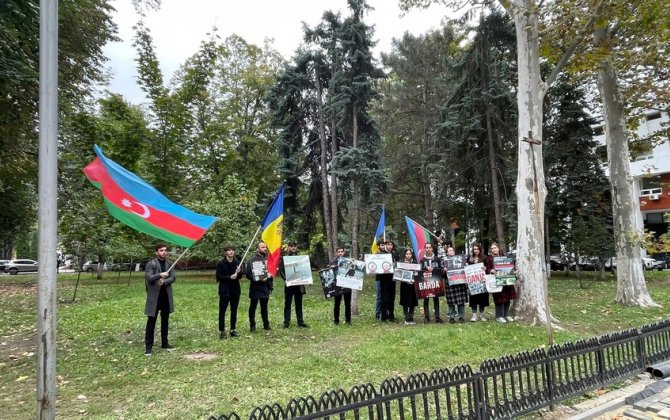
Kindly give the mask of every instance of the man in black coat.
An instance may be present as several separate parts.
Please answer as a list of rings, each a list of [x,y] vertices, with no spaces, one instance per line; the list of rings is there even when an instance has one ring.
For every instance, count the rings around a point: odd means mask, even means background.
[[[305,289],[303,285],[289,286],[285,283],[284,294],[284,328],[289,328],[290,324],[292,299],[295,299],[295,309],[298,327],[305,328],[310,328],[304,321],[303,316],[302,298],[305,293]],[[294,256],[298,255],[297,244],[296,242],[290,242],[288,245],[288,249],[287,256]],[[279,272],[284,281],[286,282],[286,277],[284,261],[282,257],[279,264]]]
[[[225,320],[225,315],[228,307],[230,304],[230,337],[237,337],[238,335],[236,331],[237,313],[241,292],[239,279],[241,275],[240,261],[235,255],[235,250],[233,246],[229,245],[224,247],[225,256],[222,260],[218,262],[216,269],[216,280],[219,284],[218,288],[219,302],[219,307],[218,324],[220,335],[220,339],[226,339]]]
[[[145,332],[145,356],[151,356],[153,347],[155,326],[159,310],[161,314],[161,347],[170,351],[175,348],[170,345],[168,340],[169,318],[170,313],[174,312],[174,307],[172,289],[172,285],[176,280],[176,275],[174,270],[169,270],[173,263],[166,259],[167,253],[167,246],[163,244],[158,244],[155,248],[156,259],[151,260],[146,264],[145,275],[145,285],[147,296],[145,307],[145,314],[147,317],[147,322]]]
[[[383,273],[379,274],[376,274],[376,281],[378,281],[380,285],[381,297],[381,321],[386,322],[388,321],[395,322],[394,309],[394,304],[396,292],[396,285],[393,279],[393,273]],[[394,252],[394,245],[392,241],[387,241],[384,250],[379,253],[384,253],[391,254],[392,263],[396,262],[397,258]]]
[[[262,241],[257,244],[257,251],[247,264],[246,276],[251,281],[249,289],[250,306],[248,311],[249,316],[250,332],[256,332],[256,308],[260,302],[260,309],[264,330],[271,330],[269,321],[268,310],[268,304],[270,295],[273,287],[272,282],[273,279],[267,271],[267,264],[268,250],[265,243]]]
[[[345,292],[342,294],[334,297],[334,324],[339,326],[340,320],[340,306],[344,296],[345,322],[347,324],[351,324],[351,305],[352,289],[344,288]],[[329,265],[333,270],[336,277],[340,259],[344,257],[346,251],[341,247],[336,247],[336,258],[331,261]]]

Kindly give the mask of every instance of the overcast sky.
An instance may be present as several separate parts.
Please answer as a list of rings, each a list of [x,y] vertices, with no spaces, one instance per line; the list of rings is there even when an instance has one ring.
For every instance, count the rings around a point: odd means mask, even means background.
[[[187,58],[195,53],[201,41],[207,38],[207,34],[215,25],[222,39],[234,33],[242,37],[248,42],[261,46],[266,38],[274,39],[273,47],[289,59],[302,41],[302,21],[313,27],[318,24],[325,10],[341,11],[343,16],[348,16],[347,0],[163,0],[160,10],[147,12],[145,22],[152,35],[165,80],[169,80],[174,72]],[[109,59],[108,66],[112,76],[110,90],[124,95],[127,100],[136,103],[144,101],[144,96],[136,82],[136,55],[132,46],[133,26],[139,19],[129,0],[115,0],[111,3],[117,9],[112,18],[118,26],[121,42],[108,44],[104,50]],[[414,34],[421,34],[438,27],[447,10],[444,6],[433,6],[426,10],[413,10],[402,17],[396,0],[368,0],[368,4],[374,8],[365,18],[366,23],[375,26],[374,38],[378,41],[375,54],[379,59],[380,51],[390,51],[392,38],[400,38],[406,30]]]

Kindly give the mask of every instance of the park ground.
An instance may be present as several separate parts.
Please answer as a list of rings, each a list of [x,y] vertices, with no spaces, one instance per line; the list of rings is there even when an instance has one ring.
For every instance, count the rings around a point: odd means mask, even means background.
[[[548,345],[545,326],[532,327],[524,323],[500,324],[491,321],[459,324],[379,324],[374,318],[374,280],[367,278],[360,299],[360,312],[350,325],[332,325],[332,301],[324,299],[320,286],[308,286],[305,298],[305,318],[312,328],[297,329],[294,320],[290,329],[281,329],[283,317],[283,283],[276,284],[270,303],[271,331],[249,332],[247,286],[244,282],[238,322],[239,338],[219,340],[217,323],[218,297],[213,272],[180,272],[174,288],[176,311],[171,317],[171,341],[178,349],[169,353],[156,348],[152,357],[143,356],[145,293],[142,273],[106,273],[101,281],[85,273],[72,303],[77,274],[61,274],[58,278],[57,381],[57,413],[59,417],[126,418],[198,418],[235,411],[244,417],[256,405],[278,402],[284,405],[289,399],[370,382],[376,386],[385,378],[469,364],[477,371],[481,361]],[[550,305],[563,330],[554,332],[556,344],[656,322],[670,317],[670,270],[646,272],[650,294],[661,307],[645,309],[615,305],[616,281],[610,274],[603,282],[584,272],[582,282],[555,272],[549,283]],[[36,275],[0,276],[0,418],[32,418],[35,412]],[[422,320],[421,309],[417,309],[417,319]],[[442,301],[442,313],[446,312],[446,303]]]

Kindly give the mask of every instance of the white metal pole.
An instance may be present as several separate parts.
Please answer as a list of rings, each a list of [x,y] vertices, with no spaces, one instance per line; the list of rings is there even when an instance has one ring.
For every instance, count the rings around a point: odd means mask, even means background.
[[[58,0],[40,0],[39,61],[39,164],[38,187],[39,202],[38,219],[38,259],[39,263],[37,287],[37,392],[36,396],[37,404],[36,419],[55,419],[56,413],[56,322],[57,298],[56,287],[57,265],[57,204],[58,84]]]

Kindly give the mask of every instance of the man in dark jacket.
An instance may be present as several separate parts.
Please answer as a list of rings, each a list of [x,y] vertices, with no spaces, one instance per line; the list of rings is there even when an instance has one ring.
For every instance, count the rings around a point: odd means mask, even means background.
[[[240,261],[235,255],[235,250],[233,246],[228,245],[224,247],[225,256],[222,260],[218,262],[216,269],[216,280],[219,284],[218,290],[219,298],[219,311],[218,324],[220,335],[220,339],[226,339],[225,322],[225,312],[230,304],[230,337],[237,337],[238,335],[236,331],[237,313],[241,292],[239,279],[241,275],[240,270]]]
[[[151,260],[146,264],[145,277],[145,285],[147,296],[145,307],[145,315],[148,316],[145,333],[145,356],[151,356],[153,347],[155,326],[158,313],[159,310],[161,314],[161,347],[170,351],[175,348],[169,344],[168,338],[169,322],[169,314],[174,311],[172,285],[176,280],[175,270],[170,270],[172,263],[166,259],[167,253],[167,246],[163,244],[158,244],[155,248],[156,259]]]
[[[334,324],[339,326],[340,320],[340,306],[344,296],[345,318],[345,324],[351,324],[351,302],[352,290],[347,288],[343,294],[334,297]],[[336,258],[331,261],[329,265],[333,270],[336,277],[340,259],[344,257],[346,251],[341,246],[336,249]]]
[[[260,309],[264,330],[271,330],[269,321],[268,310],[268,303],[272,287],[272,278],[267,271],[267,264],[268,250],[266,244],[262,241],[257,244],[257,252],[249,261],[247,265],[246,276],[251,281],[249,289],[249,294],[250,302],[249,313],[250,332],[256,332],[256,323],[255,319],[257,306],[260,302]]]
[[[303,316],[302,299],[305,289],[303,285],[289,286],[285,283],[284,294],[284,328],[289,328],[290,324],[292,299],[295,298],[295,309],[298,327],[305,328],[309,327],[304,321]],[[287,256],[294,256],[298,255],[297,244],[296,242],[290,242],[288,245],[288,249]],[[286,277],[284,261],[282,257],[279,264],[279,272],[284,281],[286,282]]]
[[[381,321],[384,322],[390,321],[395,323],[394,308],[394,304],[396,292],[396,285],[393,279],[393,273],[385,273],[381,274],[376,274],[376,281],[378,281],[380,285],[381,295]],[[384,253],[391,254],[392,263],[396,263],[397,259],[394,250],[394,245],[392,241],[387,241],[384,250],[379,253]]]

